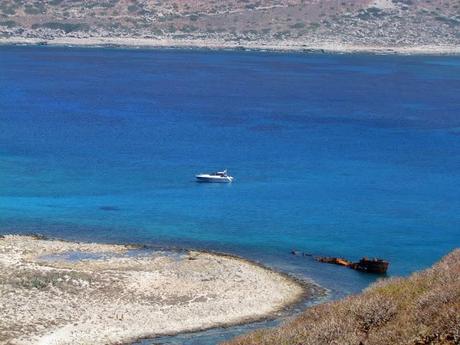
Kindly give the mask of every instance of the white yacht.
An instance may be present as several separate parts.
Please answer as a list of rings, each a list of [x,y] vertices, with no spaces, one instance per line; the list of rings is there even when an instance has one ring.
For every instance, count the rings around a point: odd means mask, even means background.
[[[226,170],[224,170],[224,171],[212,173],[208,173],[200,174],[196,175],[197,182],[220,183],[228,183],[232,182],[234,178],[233,177],[228,175]]]

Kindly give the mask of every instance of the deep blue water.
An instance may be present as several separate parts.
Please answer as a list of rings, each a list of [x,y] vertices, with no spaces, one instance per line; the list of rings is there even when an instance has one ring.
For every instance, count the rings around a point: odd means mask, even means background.
[[[405,275],[428,266],[460,244],[460,57],[278,54],[274,53],[12,47],[0,46],[0,233],[33,232],[69,239],[121,242],[139,242],[170,246],[203,248],[235,253],[313,280],[330,289],[333,298],[361,290],[377,278],[339,267],[316,263],[310,258],[293,257],[288,253],[294,248],[315,254],[347,257],[378,256],[391,260],[389,275]],[[232,185],[195,184],[193,174],[225,168],[237,179]]]

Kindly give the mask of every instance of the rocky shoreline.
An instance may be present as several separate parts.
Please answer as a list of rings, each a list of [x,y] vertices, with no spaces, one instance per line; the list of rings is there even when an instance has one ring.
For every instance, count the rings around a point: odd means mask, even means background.
[[[347,54],[403,55],[460,55],[460,45],[430,45],[408,46],[380,46],[358,45],[329,42],[322,42],[308,43],[296,41],[281,41],[277,42],[263,41],[234,42],[215,39],[200,39],[140,38],[118,37],[58,37],[50,39],[16,37],[0,38],[0,45],[41,46],[88,47],[88,48],[97,47],[101,48],[105,47],[151,49],[188,49],[257,51],[308,53]]]
[[[177,252],[155,251],[134,246],[70,242],[44,239],[31,236],[7,235],[0,238],[0,310],[3,316],[0,325],[0,343],[19,344],[112,344],[127,343],[140,339],[239,324],[273,317],[282,310],[302,300],[311,289],[294,279],[243,259],[226,255],[193,251]]]
[[[345,54],[364,54],[387,55],[460,55],[460,46],[456,45],[439,45],[405,46],[396,47],[390,46],[363,46],[347,44],[333,43],[320,43],[306,44],[301,42],[293,41],[274,42],[262,41],[241,43],[235,42],[227,42],[219,40],[208,40],[190,39],[186,40],[172,39],[159,39],[107,37],[74,38],[70,37],[63,38],[59,37],[51,39],[12,37],[7,38],[0,38],[0,45],[39,46],[76,47],[99,48],[108,48],[157,49],[193,49],[216,50],[237,50],[281,52],[306,53]]]

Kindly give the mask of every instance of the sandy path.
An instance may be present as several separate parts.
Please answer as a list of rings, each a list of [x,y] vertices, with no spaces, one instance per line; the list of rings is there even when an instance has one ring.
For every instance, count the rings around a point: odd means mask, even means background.
[[[284,276],[241,259],[207,253],[193,252],[179,254],[147,252],[134,256],[125,254],[132,248],[120,245],[86,244],[52,240],[37,239],[33,237],[7,235],[0,239],[0,344],[109,344],[124,343],[143,337],[182,332],[238,323],[265,317],[295,302],[304,295],[304,290],[300,284]],[[71,261],[55,254],[83,253],[92,258]],[[53,259],[42,259],[46,255],[52,255]]]

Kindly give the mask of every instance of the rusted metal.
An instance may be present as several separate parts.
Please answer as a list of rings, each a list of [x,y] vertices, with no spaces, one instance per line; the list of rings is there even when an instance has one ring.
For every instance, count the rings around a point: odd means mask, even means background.
[[[362,258],[359,262],[353,264],[351,268],[362,271],[372,273],[378,273],[382,274],[386,273],[389,265],[389,262],[382,259],[376,258],[370,259],[366,258]]]
[[[364,257],[357,262],[353,262],[343,258],[337,257],[330,257],[314,256],[314,259],[319,262],[325,263],[334,264],[347,267],[364,272],[372,273],[385,274],[387,271],[389,265],[388,261],[378,258],[370,258]],[[297,256],[313,256],[312,254],[292,249],[290,254]]]
[[[318,262],[340,265],[364,272],[371,273],[375,273],[382,274],[386,273],[389,265],[389,262],[385,260],[377,258],[369,259],[365,257],[360,260],[361,261],[356,262],[352,262],[347,260],[343,258],[331,257],[315,257],[315,260],[320,261]]]
[[[334,264],[343,266],[348,267],[349,267],[354,264],[353,263],[347,260],[342,258],[330,257],[315,257],[316,260],[320,262]]]

